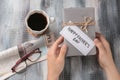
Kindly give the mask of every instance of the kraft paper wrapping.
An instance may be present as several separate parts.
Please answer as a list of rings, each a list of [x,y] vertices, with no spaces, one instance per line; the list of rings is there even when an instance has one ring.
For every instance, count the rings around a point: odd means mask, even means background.
[[[70,22],[68,21],[75,22],[83,22],[85,17],[91,17],[94,21],[95,19],[95,13],[94,8],[67,8],[65,9],[64,10],[64,16],[63,21],[66,22]],[[64,41],[68,46],[67,56],[82,56],[83,54],[74,47],[72,46],[74,45],[70,44],[67,40]],[[88,26],[87,30],[88,30],[87,34],[85,31],[85,34],[89,36],[93,41],[95,37],[95,25],[93,26]],[[96,48],[95,47],[87,54],[90,55],[95,55],[96,53]]]

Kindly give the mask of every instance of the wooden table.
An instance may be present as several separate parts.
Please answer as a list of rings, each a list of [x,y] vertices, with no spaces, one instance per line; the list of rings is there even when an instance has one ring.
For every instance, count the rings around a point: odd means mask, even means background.
[[[47,12],[49,16],[51,16],[55,17],[55,23],[50,25],[51,31],[53,31],[55,33],[56,39],[59,35],[59,31],[62,29],[61,26],[62,21],[63,13],[64,8],[75,7],[94,7],[96,11],[95,10],[96,15],[95,15],[97,27],[96,25],[96,31],[101,32],[107,39],[110,43],[113,54],[113,57],[117,67],[120,72],[120,69],[120,22],[120,14],[119,16],[120,10],[120,0],[0,0],[0,51],[7,49],[13,46],[26,41],[30,40],[35,39],[35,38],[27,33],[25,25],[24,20],[27,14],[30,10],[38,9],[39,10],[43,10]],[[60,77],[60,80],[106,80],[105,75],[103,71],[98,64],[96,56],[89,56],[85,57],[76,57],[66,58],[66,63],[65,68]],[[35,64],[31,66],[24,72],[20,74],[17,74],[7,79],[8,80],[47,80],[47,61],[43,61],[43,62]]]

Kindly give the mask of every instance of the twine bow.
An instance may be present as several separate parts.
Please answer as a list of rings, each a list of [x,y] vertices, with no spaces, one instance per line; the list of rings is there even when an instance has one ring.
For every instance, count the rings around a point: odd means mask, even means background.
[[[84,31],[88,32],[87,28],[89,28],[87,27],[95,24],[95,21],[90,17],[85,17],[83,22],[71,22],[73,21],[65,22],[64,21],[63,26],[72,26],[77,25],[75,26],[80,26],[80,28]]]

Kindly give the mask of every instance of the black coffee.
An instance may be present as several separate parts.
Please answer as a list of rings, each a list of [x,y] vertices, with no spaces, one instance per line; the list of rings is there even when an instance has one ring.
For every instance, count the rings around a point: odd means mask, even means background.
[[[47,24],[47,20],[45,16],[43,14],[39,13],[35,13],[33,14],[28,18],[27,23],[28,21],[28,26],[33,30],[39,31],[43,30],[46,26]]]

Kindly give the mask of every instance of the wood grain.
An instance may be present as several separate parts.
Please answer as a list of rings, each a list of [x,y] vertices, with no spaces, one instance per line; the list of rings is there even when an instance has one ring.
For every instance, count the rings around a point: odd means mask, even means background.
[[[1,9],[0,16],[0,51],[7,49],[11,47],[20,43],[22,43],[29,40],[35,39],[37,39],[27,33],[26,28],[24,21],[25,18],[27,14],[30,10],[36,10],[34,9],[43,10],[47,12],[49,16],[55,17],[55,22],[51,24],[50,25],[49,27],[50,31],[54,32],[56,37],[56,39],[59,35],[59,33],[62,28],[61,26],[63,18],[63,12],[64,8],[77,7],[94,7],[96,11],[94,12],[96,13],[95,17],[97,22],[96,31],[100,32],[106,37],[109,42],[110,43],[113,54],[113,57],[117,67],[120,73],[120,27],[120,1],[118,0],[0,0],[0,11]],[[88,56],[86,57],[78,57],[66,58],[66,62],[64,70],[61,75],[60,78],[60,80],[106,80],[105,75],[105,74],[98,64],[96,56]],[[7,79],[8,80],[47,80],[47,61],[43,61],[45,62],[38,63],[31,66],[24,72],[20,74],[17,74]]]

